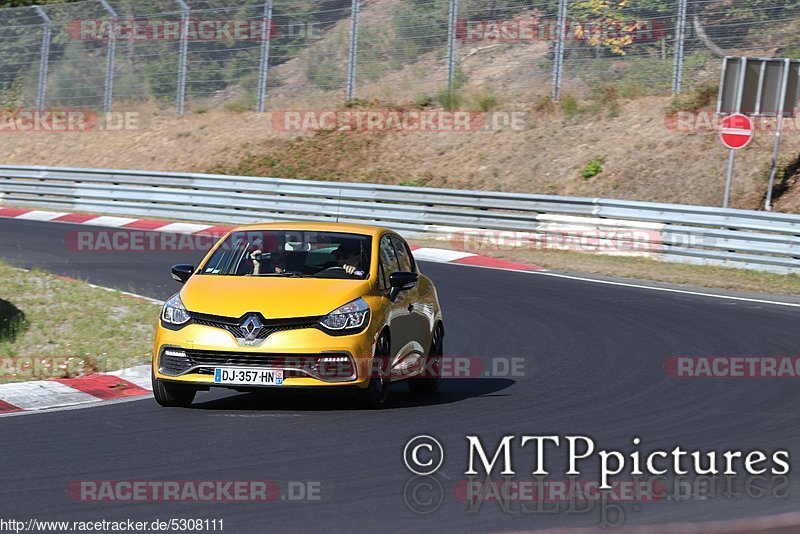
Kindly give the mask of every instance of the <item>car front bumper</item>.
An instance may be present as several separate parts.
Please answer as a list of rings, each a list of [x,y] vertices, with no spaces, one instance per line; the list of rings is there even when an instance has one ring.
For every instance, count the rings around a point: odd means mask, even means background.
[[[268,388],[305,388],[309,387],[340,388],[367,388],[372,368],[376,334],[370,327],[358,334],[338,336],[332,336],[317,328],[304,328],[271,333],[259,346],[244,346],[239,344],[230,333],[222,329],[196,324],[190,324],[178,330],[172,330],[158,324],[153,349],[153,371],[155,379],[204,387],[224,387],[233,389]],[[284,371],[283,385],[267,386],[215,384],[213,369],[219,367],[279,369]],[[352,363],[352,372],[341,371],[341,363],[335,377],[314,369],[313,360],[326,356],[338,357],[347,356]],[[171,348],[170,354],[181,352],[187,354],[187,362],[183,362],[180,357],[165,357],[163,352]]]

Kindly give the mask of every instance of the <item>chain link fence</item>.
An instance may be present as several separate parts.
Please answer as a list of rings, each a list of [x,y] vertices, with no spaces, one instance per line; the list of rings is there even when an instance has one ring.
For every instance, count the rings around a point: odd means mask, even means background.
[[[800,0],[466,0],[86,0],[77,2],[0,10],[0,105],[9,108],[85,108],[109,111],[149,105],[174,108],[178,113],[221,106],[234,110],[285,109],[294,106],[334,106],[356,98],[457,106],[460,94],[470,93],[480,105],[490,105],[495,98],[513,102],[534,102],[548,96],[557,100],[566,94],[581,96],[611,88],[625,95],[678,93],[696,85],[717,83],[723,54],[800,58]]]

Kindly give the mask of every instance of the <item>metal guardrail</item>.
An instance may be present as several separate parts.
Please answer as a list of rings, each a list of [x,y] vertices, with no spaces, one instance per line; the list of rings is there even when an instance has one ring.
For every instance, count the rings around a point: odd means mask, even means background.
[[[483,247],[526,246],[644,256],[669,261],[718,265],[783,273],[800,273],[800,219],[798,215],[696,206],[605,199],[302,180],[183,173],[0,165],[0,190],[2,202],[58,209],[233,224],[260,221],[317,221],[364,222],[387,225],[412,238],[448,239],[476,253]]]

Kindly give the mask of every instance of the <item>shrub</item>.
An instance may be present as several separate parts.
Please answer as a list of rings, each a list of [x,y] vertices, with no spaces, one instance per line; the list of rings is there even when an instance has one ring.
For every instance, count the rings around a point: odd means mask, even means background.
[[[582,177],[587,180],[592,178],[596,176],[601,173],[603,169],[602,165],[604,161],[604,156],[600,155],[589,161],[581,172]]]
[[[475,96],[473,100],[475,107],[480,111],[484,112],[488,112],[495,108],[498,103],[498,98],[493,94],[488,92],[484,92]]]

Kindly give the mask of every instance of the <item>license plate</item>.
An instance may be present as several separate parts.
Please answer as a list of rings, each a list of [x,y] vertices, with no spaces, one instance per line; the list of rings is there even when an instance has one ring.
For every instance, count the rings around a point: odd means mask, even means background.
[[[283,384],[283,370],[279,370],[258,368],[241,368],[227,367],[225,368],[215,368],[214,379],[214,383],[218,384],[239,385],[266,385],[279,386]]]

